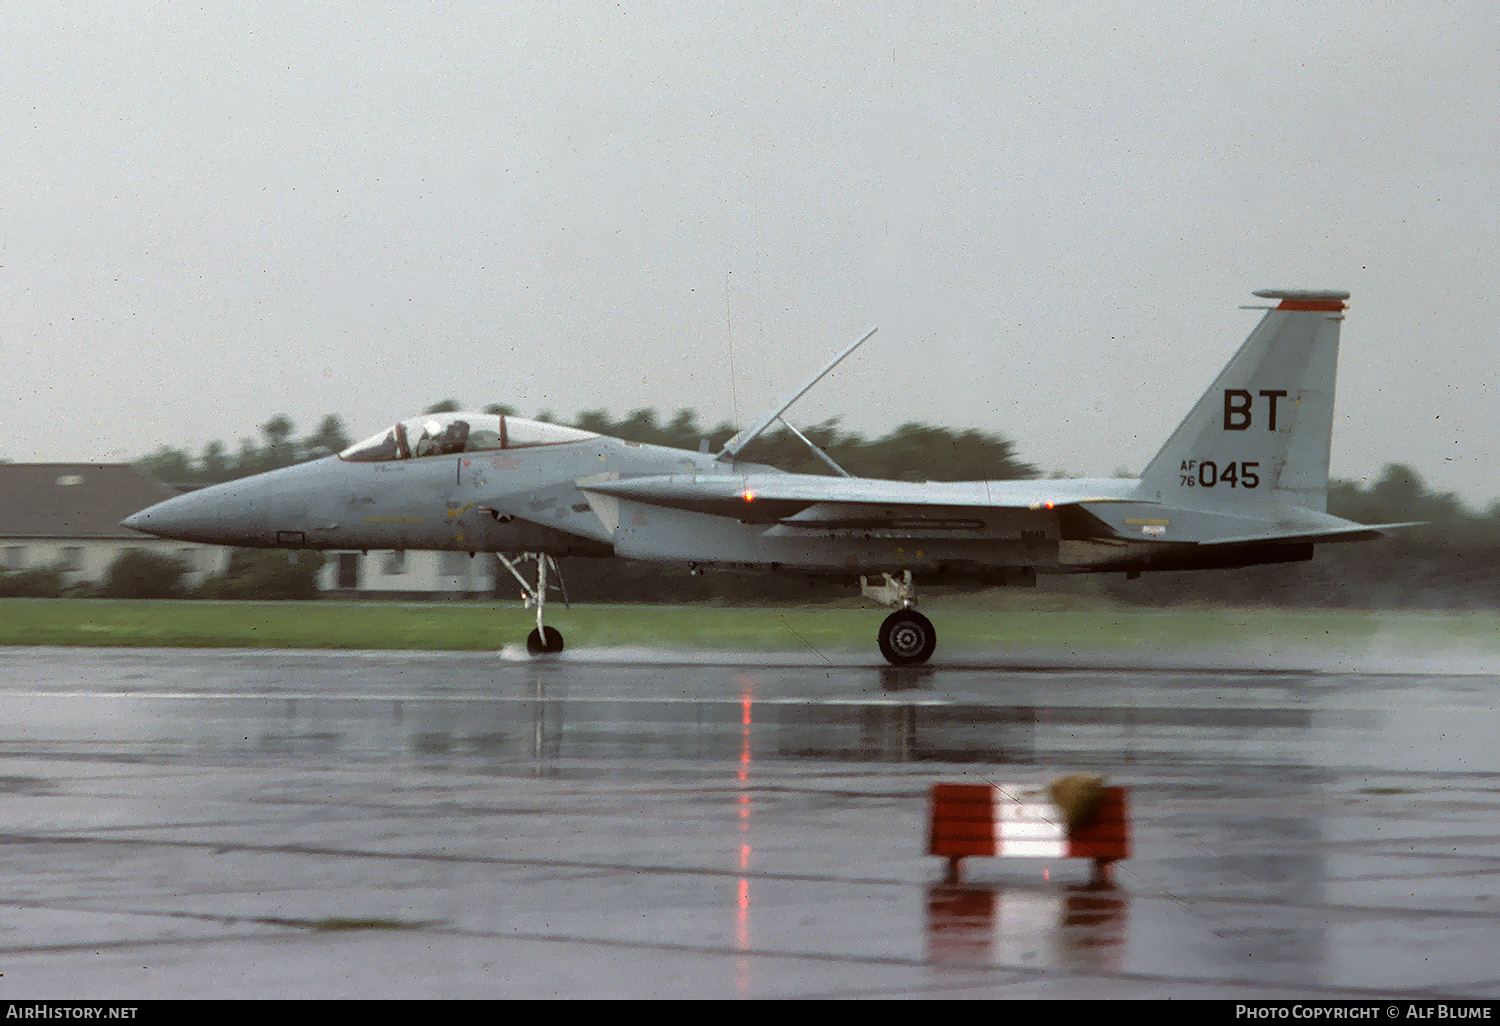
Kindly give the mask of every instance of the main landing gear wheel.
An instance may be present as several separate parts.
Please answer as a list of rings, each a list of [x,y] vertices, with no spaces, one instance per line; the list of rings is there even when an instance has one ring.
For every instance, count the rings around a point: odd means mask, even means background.
[[[544,626],[538,629],[533,629],[527,637],[527,649],[529,654],[555,654],[563,651],[564,643],[561,633],[555,628],[548,626]]]
[[[894,665],[910,665],[922,663],[929,659],[936,647],[936,634],[932,622],[923,615],[910,609],[902,609],[888,616],[880,627],[878,635],[879,648],[886,659]]]

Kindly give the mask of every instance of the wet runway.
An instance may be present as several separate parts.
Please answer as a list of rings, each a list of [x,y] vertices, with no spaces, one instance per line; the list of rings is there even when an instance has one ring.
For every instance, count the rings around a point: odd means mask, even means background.
[[[1089,661],[1048,653],[896,670],[860,657],[584,651],[537,663],[506,653],[356,653],[0,648],[0,994],[4,997],[1160,997],[1259,998],[1500,996],[1499,668],[1478,657],[1396,661],[1246,653]],[[1041,784],[1081,770],[1129,788],[1135,849],[1110,890],[1091,889],[1081,860],[970,859],[961,885],[943,884],[943,862],[925,854],[928,790],[934,782]]]

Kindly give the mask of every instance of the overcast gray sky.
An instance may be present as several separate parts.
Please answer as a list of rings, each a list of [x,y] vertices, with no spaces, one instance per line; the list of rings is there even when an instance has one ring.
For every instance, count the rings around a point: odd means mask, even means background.
[[[876,435],[907,419],[1003,432],[1045,470],[1095,476],[1143,466],[1260,316],[1237,308],[1259,287],[1348,288],[1332,473],[1367,480],[1396,460],[1481,507],[1500,494],[1497,390],[1500,13],[1493,3],[1261,3],[841,4],[149,3],[7,3],[0,14],[0,361],[9,409],[0,455],[15,460],[130,460],[156,448],[256,436],[259,424],[284,411],[304,434],[332,411],[359,437],[446,396],[571,417],[583,409],[696,408],[705,424],[748,420],[871,325],[881,332],[792,411],[803,425],[840,415],[846,428]]]

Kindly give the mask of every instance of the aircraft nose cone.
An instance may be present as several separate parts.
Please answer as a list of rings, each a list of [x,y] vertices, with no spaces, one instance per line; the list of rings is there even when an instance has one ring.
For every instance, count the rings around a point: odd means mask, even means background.
[[[196,490],[159,502],[120,521],[127,528],[160,537],[211,544],[260,546],[275,545],[279,532],[300,533],[308,530],[307,511],[315,495],[336,480],[340,462],[332,457]]]
[[[156,504],[133,514],[120,522],[121,526],[140,532],[157,536],[193,540],[192,536],[206,525],[199,509],[201,502],[192,502],[190,496],[178,496]]]
[[[121,521],[123,527],[158,537],[214,544],[261,544],[265,542],[263,507],[245,494],[244,488],[233,485],[222,485],[171,498],[136,513]]]

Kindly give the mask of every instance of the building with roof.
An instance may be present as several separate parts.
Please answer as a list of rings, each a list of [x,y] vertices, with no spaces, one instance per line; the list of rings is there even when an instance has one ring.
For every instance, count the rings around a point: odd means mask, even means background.
[[[224,571],[231,550],[222,547],[156,538],[120,526],[120,521],[137,511],[179,494],[180,490],[129,464],[67,463],[0,463],[0,572],[45,569],[62,571],[64,585],[102,584],[113,561],[129,549],[174,557],[189,568],[183,583],[193,589],[207,576]],[[318,579],[322,592],[339,597],[444,598],[484,597],[494,593],[499,566],[492,556],[473,558],[458,552],[350,552],[330,552]]]
[[[128,464],[70,463],[0,463],[0,571],[55,569],[62,572],[65,585],[102,583],[112,562],[129,548],[177,558],[189,568],[184,581],[190,587],[223,568],[228,550],[214,546],[152,538],[120,526],[120,521],[134,512],[178,494],[177,490]]]
[[[465,552],[429,551],[330,551],[320,575],[320,590],[332,597],[410,599],[448,598],[453,599],[484,598],[495,594],[497,582],[510,582],[510,576],[489,553],[471,557]]]

